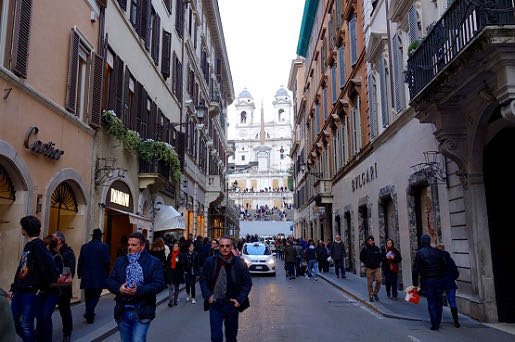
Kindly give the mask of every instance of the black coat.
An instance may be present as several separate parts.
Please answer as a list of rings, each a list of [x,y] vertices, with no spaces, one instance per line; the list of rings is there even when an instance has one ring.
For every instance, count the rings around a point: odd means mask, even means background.
[[[237,310],[241,312],[250,306],[248,296],[252,287],[252,281],[250,273],[246,264],[240,257],[232,256],[232,262],[226,265],[227,279],[227,300],[232,299],[236,299],[241,306]],[[222,256],[212,256],[207,259],[203,268],[200,279],[200,284],[204,301],[204,308],[207,312],[209,304],[208,300],[213,293],[215,284],[222,262]]]
[[[78,278],[81,280],[80,289],[102,289],[106,287],[106,280],[109,274],[110,262],[110,254],[108,245],[97,239],[93,239],[81,247],[78,263],[78,270],[77,268]]]
[[[379,268],[381,264],[381,262],[383,258],[381,251],[379,247],[375,245],[371,246],[367,243],[363,248],[360,253],[360,261],[364,263],[366,268],[373,269]]]
[[[297,253],[296,249],[292,246],[287,246],[285,249],[285,257],[284,255],[285,262],[289,262],[294,263],[296,260]]]
[[[72,275],[72,278],[75,274],[76,264],[76,260],[75,255],[71,247],[69,247],[65,242],[61,247],[58,252],[63,257],[64,267],[69,267]]]
[[[167,260],[165,252],[165,249],[161,249],[163,250],[158,250],[150,251],[150,254],[159,260],[160,260],[162,265],[163,269],[164,270],[166,266]]]
[[[386,256],[387,252],[384,246],[381,250],[383,259],[382,260],[382,269],[385,274],[387,273],[391,273],[389,263],[389,261]],[[402,260],[402,258],[400,253],[394,246],[392,251],[394,255],[394,259],[390,261],[394,263],[399,264]]]
[[[129,263],[127,256],[119,257],[116,261],[112,271],[107,280],[107,286],[110,291],[116,295],[115,300],[116,303],[114,311],[114,317],[117,322],[121,319],[125,304],[130,303],[136,306],[137,315],[139,319],[152,319],[155,317],[156,305],[156,294],[163,290],[165,286],[164,276],[161,263],[159,260],[151,256],[146,249],[142,251],[138,262],[143,269],[144,281],[143,285],[139,286],[134,296],[122,295],[119,290],[122,285],[126,282],[126,269]]]
[[[443,254],[446,261],[446,265],[445,269],[443,273],[444,289],[448,290],[453,289],[457,289],[457,286],[455,281],[459,276],[459,272],[455,263],[448,252],[446,251],[442,251]]]
[[[184,273],[190,275],[195,275],[193,276],[199,275],[200,269],[200,257],[199,257],[197,252],[193,251],[192,255],[188,252],[182,253],[179,257],[181,265],[182,264],[184,271]]]
[[[328,257],[328,253],[325,247],[325,246],[316,245],[315,249],[317,257],[317,261],[322,263],[326,261]]]
[[[176,268],[174,269],[171,268],[172,264],[171,259],[172,261],[172,258],[173,250],[169,255],[167,259],[167,264],[165,274],[167,283],[176,285],[179,284],[184,283],[184,270],[183,265],[180,261],[180,254],[176,256],[179,258],[179,259],[176,263]]]
[[[342,240],[338,243],[337,244],[334,240],[329,247],[328,249],[333,260],[338,261],[339,261],[343,260],[346,256],[345,246]]]
[[[439,250],[430,246],[426,246],[419,250],[416,254],[413,269],[412,275],[413,285],[416,286],[418,285],[418,281],[419,275],[422,280],[422,286],[425,279],[437,279],[441,280],[443,276],[444,272],[447,267],[447,262],[445,257],[443,253]]]

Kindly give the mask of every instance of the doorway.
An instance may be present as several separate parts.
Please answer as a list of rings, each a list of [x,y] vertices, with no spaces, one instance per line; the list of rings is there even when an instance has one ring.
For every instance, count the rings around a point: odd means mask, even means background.
[[[48,234],[52,234],[58,231],[63,231],[67,229],[71,229],[73,226],[73,222],[78,211],[78,206],[76,197],[72,188],[68,183],[64,182],[57,186],[51,196],[50,209],[50,218],[48,230]]]
[[[133,226],[130,222],[127,214],[120,213],[115,210],[106,207],[104,217],[104,228],[105,226],[104,242],[110,246],[110,254],[111,266],[113,265],[117,257],[126,255],[127,251],[127,237],[134,232]]]
[[[497,134],[484,150],[483,167],[489,227],[496,298],[499,322],[515,323],[515,293],[511,287],[511,270],[513,266],[513,250],[515,250],[515,229],[513,229],[513,208],[515,204],[515,178],[507,173],[507,160],[515,148],[515,128],[506,128]]]
[[[344,241],[346,249],[347,260],[345,260],[346,268],[348,270],[354,273],[355,273],[355,267],[353,259],[353,254],[352,235],[351,230],[352,232],[351,223],[351,213],[347,211],[344,215],[345,229],[345,236]]]

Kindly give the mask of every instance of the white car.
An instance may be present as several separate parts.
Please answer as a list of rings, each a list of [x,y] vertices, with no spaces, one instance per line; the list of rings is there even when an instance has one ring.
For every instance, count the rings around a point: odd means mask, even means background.
[[[276,263],[275,256],[268,245],[262,242],[258,242],[254,243],[245,243],[242,249],[242,258],[246,263],[251,273],[262,274],[272,274],[274,277],[276,274]]]

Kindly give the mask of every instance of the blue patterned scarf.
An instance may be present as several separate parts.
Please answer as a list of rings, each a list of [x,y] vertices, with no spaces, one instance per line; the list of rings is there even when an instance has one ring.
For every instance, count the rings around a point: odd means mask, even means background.
[[[144,281],[143,271],[141,266],[138,262],[141,255],[141,252],[133,254],[127,254],[127,259],[128,257],[129,264],[126,269],[126,276],[127,288],[131,288],[142,285]]]

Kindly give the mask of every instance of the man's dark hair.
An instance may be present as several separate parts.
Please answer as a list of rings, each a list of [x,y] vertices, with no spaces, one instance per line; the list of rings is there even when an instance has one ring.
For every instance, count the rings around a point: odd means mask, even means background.
[[[367,241],[370,240],[374,241],[374,236],[373,235],[369,235],[367,239]]]
[[[133,232],[135,233],[131,233],[127,238],[129,239],[134,238],[139,240],[140,242],[140,244],[146,244],[147,242],[147,240],[145,236],[140,232]]]
[[[20,225],[21,225],[23,230],[25,230],[28,236],[31,237],[38,237],[41,231],[41,223],[39,219],[37,217],[33,216],[24,216],[20,221]]]

